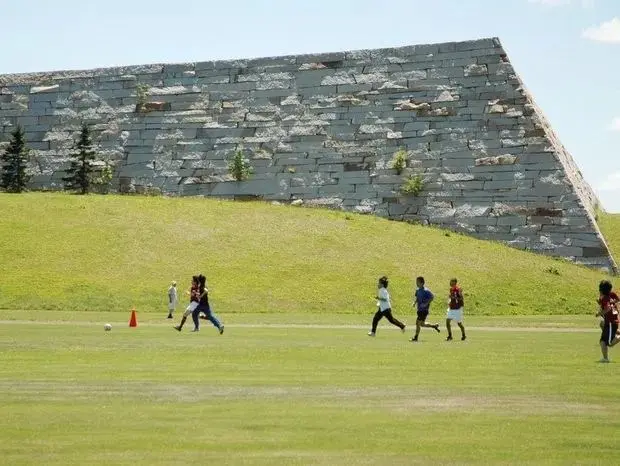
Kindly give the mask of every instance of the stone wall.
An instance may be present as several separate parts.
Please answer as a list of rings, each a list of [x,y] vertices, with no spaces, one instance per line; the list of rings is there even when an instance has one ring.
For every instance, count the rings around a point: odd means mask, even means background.
[[[170,194],[287,201],[302,199],[306,204],[327,206],[436,225],[550,255],[566,257],[591,266],[616,269],[595,220],[596,197],[520,81],[496,37],[466,42],[419,45],[397,48],[256,59],[145,66],[0,76],[0,141],[8,141],[10,131],[19,123],[24,127],[32,152],[33,189],[59,189],[76,133],[83,122],[91,125],[101,156],[115,167],[113,190],[128,192],[154,189]],[[248,181],[236,182],[228,173],[227,162],[241,148],[255,170]],[[410,175],[423,177],[422,191],[416,196],[403,194],[399,189]],[[408,154],[408,167],[399,175],[390,165],[393,155],[402,147]],[[149,86],[148,104],[137,106],[137,84]]]

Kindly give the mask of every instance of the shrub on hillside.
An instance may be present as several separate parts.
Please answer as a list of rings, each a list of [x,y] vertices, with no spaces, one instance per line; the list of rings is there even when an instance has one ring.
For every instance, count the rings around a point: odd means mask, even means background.
[[[397,174],[400,175],[407,165],[408,153],[403,149],[401,149],[395,153],[391,162],[392,169],[395,169]]]
[[[248,178],[253,173],[253,169],[248,160],[244,156],[242,150],[237,150],[234,155],[232,160],[229,162],[228,167],[230,174],[238,181],[242,181]]]
[[[405,182],[401,188],[401,191],[405,194],[409,195],[418,196],[421,192],[423,188],[423,179],[421,175],[418,174],[414,175],[410,175]]]

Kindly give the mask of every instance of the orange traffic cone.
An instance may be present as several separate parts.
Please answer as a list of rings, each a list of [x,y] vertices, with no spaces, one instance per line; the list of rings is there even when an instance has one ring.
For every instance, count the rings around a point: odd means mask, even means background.
[[[131,313],[131,317],[129,323],[129,327],[137,327],[137,319],[136,314],[135,307],[133,307]]]

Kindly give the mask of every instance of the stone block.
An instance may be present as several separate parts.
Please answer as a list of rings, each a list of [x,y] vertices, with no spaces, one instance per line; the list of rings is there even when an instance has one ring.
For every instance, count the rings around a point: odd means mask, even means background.
[[[513,227],[518,226],[522,226],[526,225],[526,218],[523,216],[503,216],[497,218],[497,226],[502,226],[503,225]]]
[[[499,155],[501,156],[489,157],[483,157],[475,159],[475,166],[496,165],[514,165],[518,157],[511,155]]]

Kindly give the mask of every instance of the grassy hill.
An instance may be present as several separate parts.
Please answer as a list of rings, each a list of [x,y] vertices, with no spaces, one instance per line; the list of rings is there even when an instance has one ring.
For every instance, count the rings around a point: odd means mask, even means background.
[[[378,276],[388,274],[396,315],[411,312],[410,301],[416,275],[424,275],[430,288],[439,296],[434,312],[442,316],[449,278],[457,276],[465,289],[468,314],[483,315],[540,314],[592,314],[599,280],[606,275],[562,261],[435,229],[360,215],[314,209],[189,198],[109,196],[75,196],[63,194],[31,193],[22,195],[0,195],[0,309],[22,309],[28,314],[42,309],[107,311],[126,310],[134,306],[142,312],[165,312],[166,289],[172,279],[178,280],[181,290],[188,286],[191,275],[202,271],[208,278],[214,310],[223,313],[249,312],[372,313]],[[614,216],[606,216],[603,224],[610,239],[613,226]]]
[[[606,241],[616,260],[616,262],[620,261],[620,214],[598,213],[598,224],[605,237]]]

